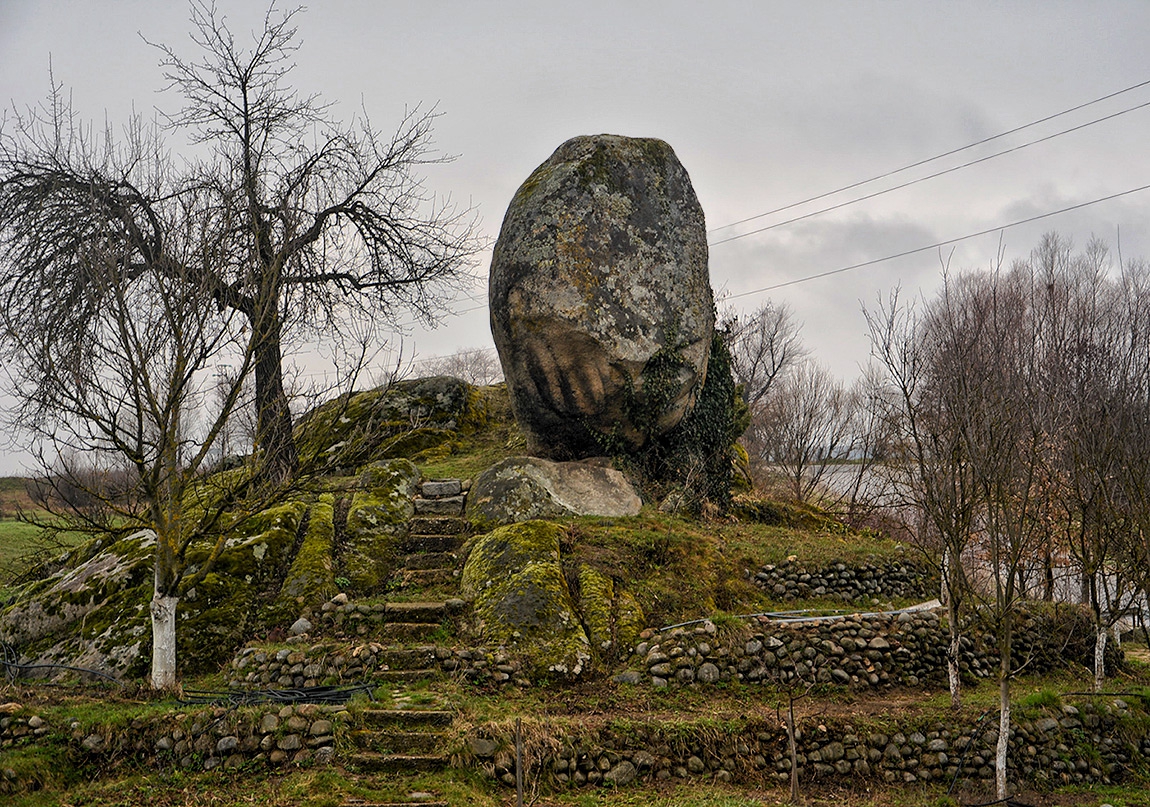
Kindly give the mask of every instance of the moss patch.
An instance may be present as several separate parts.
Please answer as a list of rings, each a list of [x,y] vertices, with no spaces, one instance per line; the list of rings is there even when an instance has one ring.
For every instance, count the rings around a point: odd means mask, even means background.
[[[307,529],[300,547],[275,601],[269,610],[267,621],[281,623],[293,621],[302,614],[318,607],[336,593],[333,564],[334,530],[334,510],[330,495],[311,507]]]
[[[559,546],[563,531],[557,524],[541,521],[529,521],[494,530],[476,541],[463,572],[462,589],[465,596],[472,598],[477,630],[485,642],[505,646],[519,653],[534,676],[539,679],[577,677],[583,672],[590,657],[588,637],[579,621],[560,563]]]
[[[360,489],[353,497],[348,513],[346,532],[346,544],[342,559],[341,575],[347,578],[358,593],[373,593],[380,590],[394,569],[397,544],[407,532],[414,510],[412,500],[421,473],[409,460],[399,459],[370,465],[361,476]]]
[[[459,379],[443,376],[395,383],[387,387],[340,396],[305,415],[294,430],[302,464],[308,469],[327,472],[340,468],[358,468],[366,463],[382,459],[410,456],[448,441],[470,420],[471,387]]]
[[[587,564],[579,564],[577,568],[578,592],[578,606],[583,625],[593,648],[600,654],[611,657],[616,657],[631,650],[638,642],[641,631],[646,627],[643,611],[634,597],[611,579]]]

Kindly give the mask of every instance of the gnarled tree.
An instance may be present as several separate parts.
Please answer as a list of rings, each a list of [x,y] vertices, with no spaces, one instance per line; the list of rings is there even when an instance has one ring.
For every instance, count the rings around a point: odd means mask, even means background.
[[[473,218],[448,203],[436,203],[423,188],[419,170],[444,159],[431,148],[435,112],[410,111],[391,136],[380,135],[364,116],[346,124],[332,118],[330,106],[295,91],[289,83],[297,43],[296,10],[280,13],[269,10],[250,47],[239,44],[213,5],[198,1],[191,4],[192,40],[199,49],[198,58],[182,57],[172,46],[158,45],[165,78],[186,99],[181,111],[165,116],[167,131],[186,132],[201,159],[177,173],[157,148],[142,158],[160,160],[166,167],[155,184],[144,187],[108,169],[91,150],[61,150],[58,144],[81,137],[70,119],[32,114],[10,120],[0,146],[0,228],[7,245],[4,275],[47,285],[69,272],[78,252],[116,232],[125,265],[149,265],[177,280],[191,278],[201,304],[235,311],[249,323],[254,354],[258,445],[272,479],[286,479],[299,467],[281,361],[288,340],[387,323],[411,313],[431,322],[443,312],[445,295],[463,276],[477,245]],[[205,221],[219,227],[217,261],[180,265],[171,261],[157,228],[166,199],[195,198]]]
[[[251,337],[240,326],[238,314],[203,304],[205,269],[223,260],[222,224],[198,193],[164,194],[166,159],[146,127],[135,123],[123,148],[80,137],[67,107],[55,94],[41,123],[50,133],[69,132],[28,176],[8,163],[0,194],[5,201],[0,246],[0,355],[18,408],[12,420],[31,437],[49,484],[74,494],[62,500],[71,527],[120,535],[144,533],[153,542],[154,590],[152,602],[152,684],[169,689],[176,683],[176,608],[183,593],[205,576],[224,545],[224,522],[260,469],[202,479],[201,472],[231,413],[252,366]],[[233,384],[221,394],[213,413],[205,417],[210,367],[223,355],[238,363]],[[208,543],[207,560],[191,571],[186,560],[190,548]],[[55,242],[43,241],[38,226],[72,233]],[[12,142],[4,141],[4,156],[12,157]],[[37,122],[27,120],[23,133],[30,133]],[[51,193],[42,192],[50,176],[54,182]],[[117,485],[104,483],[115,471]]]

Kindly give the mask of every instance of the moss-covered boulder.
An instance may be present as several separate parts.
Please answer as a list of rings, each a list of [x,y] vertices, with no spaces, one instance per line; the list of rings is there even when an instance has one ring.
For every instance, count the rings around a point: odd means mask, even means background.
[[[309,509],[306,528],[301,545],[292,562],[291,567],[269,612],[266,621],[289,624],[302,615],[317,609],[336,593],[334,566],[334,516],[333,497],[328,493]]]
[[[34,664],[64,664],[92,669],[114,677],[130,672],[150,646],[150,630],[146,605],[151,596],[154,532],[142,530],[124,537],[102,536],[67,554],[48,577],[17,589],[9,605],[0,611],[0,640],[14,648],[23,662]]]
[[[181,670],[186,672],[216,670],[256,626],[261,626],[267,609],[291,560],[301,525],[309,509],[308,503],[297,499],[269,508],[236,523],[229,531],[223,551],[200,582],[186,591],[177,611],[177,659]],[[199,545],[189,552],[189,576],[208,559],[209,546]]]
[[[12,645],[27,663],[60,664],[91,669],[113,676],[144,675],[150,654],[151,632],[148,605],[152,597],[154,535],[145,529],[124,537],[103,536],[64,557],[52,575],[18,589],[11,604],[0,612],[0,640]],[[206,575],[180,599],[177,620],[177,658],[181,672],[216,669],[259,621],[287,566],[307,504],[296,500],[233,522],[225,537],[223,548]],[[206,563],[214,547],[205,544],[192,546],[187,555],[189,579]]]
[[[654,139],[603,135],[575,137],[563,144],[523,182],[509,205],[494,250],[490,274],[491,327],[518,420],[532,453],[561,461],[605,454],[604,448],[635,450],[673,429],[693,406],[707,371],[714,317],[704,216],[686,171],[667,142]]]
[[[407,535],[414,510],[413,498],[421,474],[414,464],[404,458],[375,463],[364,470],[349,509],[346,528],[346,545],[343,552],[341,573],[360,594],[379,591],[395,568],[399,543]]]
[[[438,446],[451,439],[470,425],[475,395],[473,389],[460,379],[444,376],[402,381],[372,390],[342,395],[302,416],[294,431],[302,463],[312,471],[354,470],[370,462],[387,458],[409,457]]]
[[[477,630],[485,643],[504,646],[518,653],[536,678],[573,678],[582,674],[591,658],[589,640],[580,621],[560,563],[560,540],[564,533],[558,525],[543,521],[529,521],[496,529],[475,541],[462,575],[463,595],[472,600]]]
[[[530,520],[582,515],[591,515],[612,517],[631,516],[639,513],[642,501],[634,488],[620,472],[602,465],[584,462],[555,462],[533,457],[511,457],[494,465],[477,478],[468,497],[467,516],[481,528]]]
[[[601,655],[615,657],[628,653],[638,644],[640,634],[646,626],[643,610],[635,598],[612,580],[587,564],[579,564],[577,571],[578,589],[577,605],[583,625],[593,648]]]

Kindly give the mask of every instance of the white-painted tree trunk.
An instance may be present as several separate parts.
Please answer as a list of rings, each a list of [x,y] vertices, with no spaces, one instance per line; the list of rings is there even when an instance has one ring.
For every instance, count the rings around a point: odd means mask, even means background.
[[[1099,692],[1102,690],[1105,677],[1105,666],[1104,657],[1107,640],[1107,628],[1100,624],[1096,628],[1096,638],[1094,650],[1094,691]]]
[[[960,652],[960,635],[957,630],[953,630],[951,636],[950,643],[947,655],[948,681],[952,709],[958,711],[961,707],[961,688],[959,658]]]
[[[1004,675],[1000,681],[1000,708],[999,735],[996,747],[996,799],[1003,800],[1007,799],[1007,753],[1009,741],[1010,723],[1010,701],[1009,682]]]
[[[152,659],[151,683],[154,689],[170,690],[176,688],[176,615],[179,598],[175,596],[165,596],[155,591],[150,607],[152,630]]]

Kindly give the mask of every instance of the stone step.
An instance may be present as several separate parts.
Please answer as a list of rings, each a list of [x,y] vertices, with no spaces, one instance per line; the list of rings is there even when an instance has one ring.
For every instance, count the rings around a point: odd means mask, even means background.
[[[429,499],[434,499],[459,496],[463,493],[462,486],[462,480],[456,479],[441,479],[437,480],[426,480],[421,484],[420,489],[422,497]]]
[[[414,510],[416,515],[460,516],[464,513],[465,499],[462,495],[435,499],[414,498]]]
[[[440,623],[424,622],[391,622],[379,627],[380,638],[390,641],[421,641],[426,640],[442,628]]]
[[[409,554],[403,559],[402,568],[406,570],[427,569],[454,569],[458,567],[462,558],[457,552],[418,552]]]
[[[422,534],[418,535],[410,535],[400,542],[399,550],[407,554],[452,552],[461,548],[464,542],[464,536],[457,534]]]
[[[440,748],[443,741],[442,735],[434,732],[420,732],[357,730],[351,733],[352,742],[357,748],[389,754],[433,754]]]
[[[391,601],[385,604],[384,616],[386,623],[433,623],[437,625],[448,615],[448,608],[447,603],[442,601],[420,602]]]
[[[441,755],[416,755],[382,754],[367,752],[351,754],[347,761],[350,767],[356,770],[365,772],[399,774],[440,771],[450,766],[449,758]]]
[[[457,578],[457,571],[453,568],[425,568],[421,569],[407,569],[397,572],[392,579],[393,583],[400,589],[414,588],[447,584],[454,582]]]
[[[425,669],[436,664],[436,645],[423,645],[416,647],[387,647],[378,652],[377,656],[379,665],[385,665],[393,670]]]
[[[393,726],[401,727],[450,726],[456,717],[454,712],[442,710],[396,709],[365,709],[360,714],[361,720],[367,725],[379,727]]]
[[[410,532],[414,534],[433,535],[452,535],[466,533],[469,527],[467,520],[459,517],[448,517],[416,516],[410,520]]]

